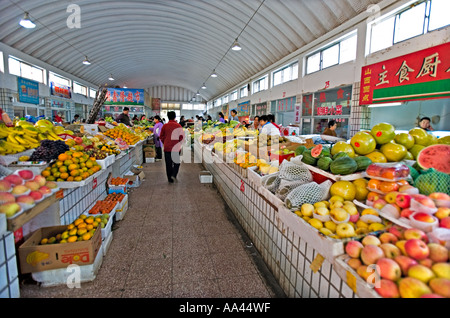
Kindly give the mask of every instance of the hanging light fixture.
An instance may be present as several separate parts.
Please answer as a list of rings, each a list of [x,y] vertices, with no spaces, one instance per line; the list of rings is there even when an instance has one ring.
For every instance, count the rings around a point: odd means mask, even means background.
[[[214,69],[213,72],[211,75],[211,77],[215,77],[214,78],[218,76],[216,72],[215,71]]]
[[[238,42],[238,41],[237,37],[234,43],[233,42],[232,50],[237,51],[238,51],[242,49]]]
[[[28,12],[25,12],[23,19],[21,19],[19,23],[22,27],[30,29],[31,28],[35,28],[36,24],[34,23],[30,20]]]
[[[207,88],[204,82],[202,87],[200,88],[205,89]]]
[[[111,73],[109,78],[108,78],[110,81],[114,81],[114,79]]]
[[[91,63],[86,55],[85,58],[83,62],[84,65],[90,65]]]

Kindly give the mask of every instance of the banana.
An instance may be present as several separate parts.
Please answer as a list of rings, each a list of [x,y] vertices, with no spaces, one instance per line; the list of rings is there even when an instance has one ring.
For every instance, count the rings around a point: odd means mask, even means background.
[[[22,136],[16,135],[14,137],[19,143],[20,144],[26,146],[30,143],[28,142],[21,137]]]
[[[7,140],[9,142],[13,144],[19,145],[19,143],[14,137],[14,133],[13,135],[12,133],[8,135]]]
[[[39,141],[43,140],[48,139],[47,136],[46,136],[42,133],[38,133],[38,139]]]
[[[61,140],[61,139],[57,134],[50,130],[48,131],[48,135],[52,137],[53,139],[51,140]]]
[[[0,130],[0,138],[5,138],[10,134],[6,132]]]
[[[26,133],[27,134],[34,137],[37,137],[38,133],[39,133],[38,130],[33,127],[31,127],[32,129],[27,128],[29,127],[23,127],[23,129]]]
[[[32,137],[26,134],[23,137],[23,139],[27,140],[29,143],[38,144],[39,144],[39,141],[35,138]]]

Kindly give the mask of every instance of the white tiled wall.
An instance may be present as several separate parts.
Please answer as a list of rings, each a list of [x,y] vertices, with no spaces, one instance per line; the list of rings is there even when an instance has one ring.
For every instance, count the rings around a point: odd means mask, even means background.
[[[12,232],[7,232],[0,236],[0,298],[20,298],[20,294],[18,272],[14,240],[14,236]]]

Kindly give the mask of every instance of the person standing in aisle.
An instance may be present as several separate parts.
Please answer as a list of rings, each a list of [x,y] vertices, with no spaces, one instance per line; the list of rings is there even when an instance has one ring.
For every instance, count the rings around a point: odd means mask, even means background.
[[[177,176],[181,162],[181,150],[183,142],[184,136],[184,131],[180,124],[175,121],[176,115],[175,111],[171,111],[167,114],[169,122],[162,127],[160,135],[160,138],[163,144],[167,178],[169,183],[172,183],[177,180]]]
[[[325,135],[327,135],[337,137],[336,128],[337,128],[337,124],[335,120],[330,120],[328,123],[328,127],[326,128],[325,129],[322,134]]]
[[[163,124],[159,115],[155,115],[154,120],[155,124],[153,128],[153,135],[155,147],[156,155],[155,161],[160,161],[162,158],[162,149],[163,145],[160,139],[161,130],[163,126]]]
[[[234,109],[230,111],[231,116],[230,121],[232,120],[234,121],[238,121],[239,123],[239,119],[237,115],[237,111]]]
[[[266,115],[264,115],[260,117],[259,120],[261,127],[260,135],[275,136],[281,136],[280,130],[274,125],[270,122],[268,116]]]
[[[130,119],[129,114],[129,108],[124,106],[123,111],[117,118],[116,121],[118,124],[122,123],[128,126],[133,126]]]
[[[431,120],[429,117],[424,117],[420,119],[419,123],[419,127],[425,130],[426,131],[432,131],[434,130],[431,126],[430,124]]]
[[[185,117],[186,116],[182,116],[181,115],[180,120],[179,122],[182,127],[184,127],[186,122]]]
[[[71,123],[73,124],[77,122],[79,122],[80,118],[78,117],[80,117],[77,113],[76,115],[75,113],[74,118]]]

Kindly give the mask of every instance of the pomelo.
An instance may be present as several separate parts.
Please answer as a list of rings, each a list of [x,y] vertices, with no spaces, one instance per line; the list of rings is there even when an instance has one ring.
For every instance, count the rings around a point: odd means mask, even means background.
[[[351,144],[348,143],[343,141],[338,141],[340,142],[335,143],[331,149],[331,155],[333,156],[338,153],[340,152],[344,152],[348,154],[348,156],[352,158],[355,156],[355,152]]]
[[[415,144],[418,145],[427,146],[429,141],[428,133],[423,129],[421,128],[414,128],[409,131],[409,134],[413,136],[415,140]]]
[[[409,152],[413,155],[414,159],[416,159],[420,151],[425,148],[425,146],[417,144],[415,144],[411,149],[410,147]]]
[[[415,143],[414,137],[411,135],[407,133],[400,133],[395,135],[394,141],[398,144],[400,144],[406,147],[406,149],[409,149],[413,147]]]
[[[372,127],[371,131],[372,137],[376,140],[377,144],[385,144],[391,141],[395,138],[395,128],[392,124],[386,123],[379,123]]]
[[[405,146],[393,142],[389,142],[387,143],[382,145],[380,149],[380,150],[384,155],[386,158],[388,162],[397,162],[403,160],[407,152],[407,150]]]
[[[351,138],[350,143],[357,154],[362,155],[368,154],[374,151],[376,147],[377,143],[373,136],[368,132],[364,131],[359,131],[361,132],[358,132]]]
[[[386,163],[387,161],[387,160],[384,154],[377,150],[370,153],[365,155],[365,156],[369,158],[375,163]]]

